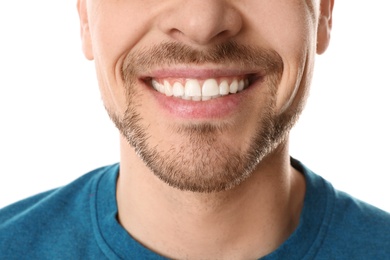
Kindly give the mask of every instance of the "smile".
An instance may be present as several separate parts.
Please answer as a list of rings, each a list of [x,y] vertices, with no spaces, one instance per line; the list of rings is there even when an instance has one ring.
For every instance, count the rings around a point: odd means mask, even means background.
[[[186,100],[199,101],[205,101],[223,96],[239,93],[245,89],[250,85],[250,81],[248,77],[233,77],[229,78],[222,78],[218,79],[214,78],[202,79],[192,79],[188,78],[172,79],[152,79],[151,82],[152,87],[158,92],[170,97],[171,96],[182,99]]]

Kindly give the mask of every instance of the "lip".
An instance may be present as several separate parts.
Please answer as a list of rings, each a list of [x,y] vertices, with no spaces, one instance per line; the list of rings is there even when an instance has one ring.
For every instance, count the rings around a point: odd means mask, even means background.
[[[228,118],[235,113],[240,113],[241,108],[245,101],[250,95],[253,86],[263,85],[261,83],[264,76],[262,72],[251,70],[223,69],[197,69],[187,68],[175,69],[160,69],[141,76],[139,80],[153,97],[158,105],[159,113],[162,113],[174,119],[189,120],[212,120]],[[174,97],[169,97],[157,91],[151,87],[150,82],[153,79],[175,78],[194,79],[225,78],[227,77],[246,77],[251,78],[251,83],[247,88],[240,92],[235,94],[231,94],[206,101],[196,101],[186,100]]]
[[[265,73],[261,71],[257,70],[232,69],[222,69],[217,68],[203,69],[197,69],[189,68],[183,67],[185,68],[176,68],[162,69],[154,70],[149,73],[140,76],[141,79],[154,78],[185,78],[200,79],[215,78],[230,77],[234,77],[248,75],[256,75],[256,77],[263,77]]]

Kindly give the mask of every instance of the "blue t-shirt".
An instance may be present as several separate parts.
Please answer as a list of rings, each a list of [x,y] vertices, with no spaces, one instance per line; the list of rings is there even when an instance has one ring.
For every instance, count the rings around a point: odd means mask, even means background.
[[[120,165],[116,164],[92,171],[66,186],[40,194],[4,208],[0,210],[0,259],[122,259],[166,259],[145,248],[131,237],[117,221],[116,182]],[[299,225],[293,234],[274,252],[262,258],[266,260],[275,259],[322,259],[326,260],[337,259],[390,259],[390,214],[351,197],[344,193],[336,190],[325,180],[312,172],[296,160],[292,159],[292,165],[305,176],[307,188],[302,212]]]

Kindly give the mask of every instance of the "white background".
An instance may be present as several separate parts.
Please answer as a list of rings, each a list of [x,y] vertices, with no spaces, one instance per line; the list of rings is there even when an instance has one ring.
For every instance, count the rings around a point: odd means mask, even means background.
[[[102,106],[95,77],[93,62],[86,61],[81,53],[76,1],[68,0],[15,0],[0,2],[0,207],[33,194],[65,184],[92,169],[118,161],[119,156],[118,135]],[[332,41],[328,51],[322,56],[318,56],[311,95],[307,107],[291,136],[291,154],[316,172],[332,182],[336,187],[390,212],[389,164],[390,160],[390,101],[390,14],[390,3],[385,0],[336,0]]]

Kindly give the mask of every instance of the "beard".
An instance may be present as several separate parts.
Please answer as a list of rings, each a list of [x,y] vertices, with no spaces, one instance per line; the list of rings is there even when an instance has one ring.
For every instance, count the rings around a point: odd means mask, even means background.
[[[126,109],[122,116],[106,107],[109,115],[116,126],[144,163],[156,176],[169,185],[181,190],[197,192],[217,192],[230,189],[240,184],[252,174],[265,157],[275,150],[285,139],[298,117],[302,109],[290,110],[278,115],[276,111],[276,99],[278,87],[283,71],[283,62],[281,57],[274,51],[240,45],[233,42],[227,42],[206,51],[195,50],[185,45],[174,43],[163,43],[144,50],[129,52],[122,66],[122,76],[126,98]],[[167,66],[175,64],[206,64],[204,63],[221,64],[232,64],[247,69],[255,69],[263,72],[265,76],[262,83],[265,90],[259,100],[262,104],[262,110],[257,112],[255,125],[242,140],[242,145],[235,146],[223,137],[226,132],[232,132],[235,126],[228,122],[178,123],[168,122],[163,131],[168,135],[174,136],[177,142],[156,138],[153,123],[144,118],[143,111],[149,108],[142,105],[142,92],[137,86],[137,75],[153,66]],[[242,136],[236,136],[240,141]]]

